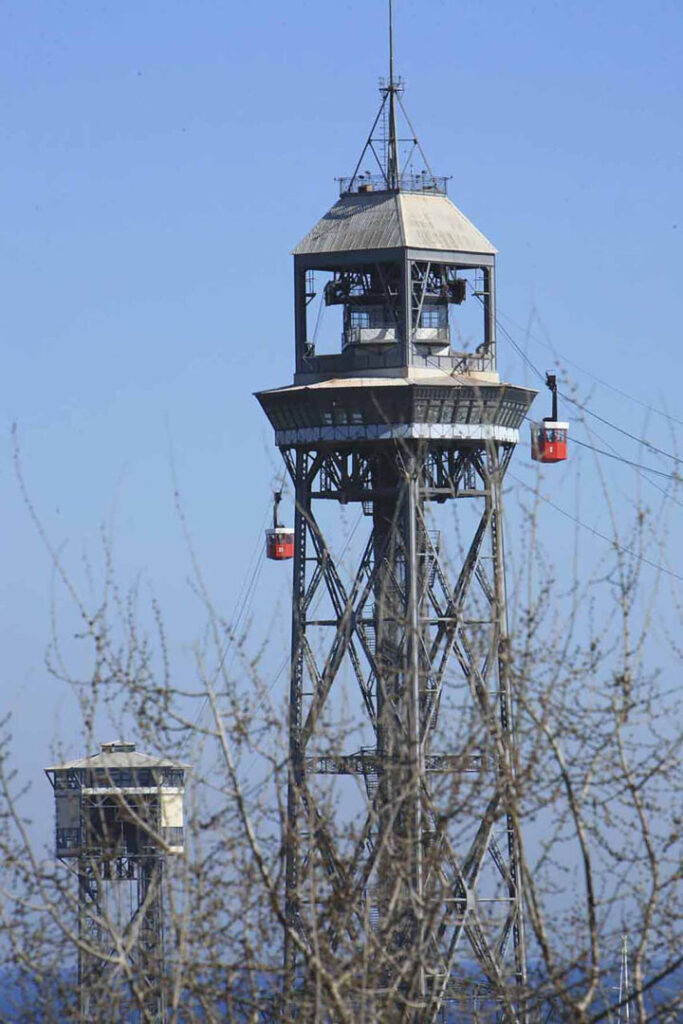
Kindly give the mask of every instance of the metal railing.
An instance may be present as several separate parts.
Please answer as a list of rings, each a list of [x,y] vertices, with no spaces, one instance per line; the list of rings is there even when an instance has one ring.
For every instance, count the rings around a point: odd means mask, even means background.
[[[436,327],[420,326],[413,329],[413,342],[420,344],[437,344],[446,345],[450,343],[450,326],[444,326]]]
[[[395,324],[384,324],[370,327],[358,326],[352,326],[342,333],[342,348],[344,349],[351,345],[382,344],[392,344],[398,340],[398,331]]]
[[[449,176],[434,176],[425,171],[418,173],[406,170],[399,178],[399,191],[446,195]],[[348,176],[337,178],[340,195],[388,191],[387,181],[382,173],[366,173],[355,177]]]

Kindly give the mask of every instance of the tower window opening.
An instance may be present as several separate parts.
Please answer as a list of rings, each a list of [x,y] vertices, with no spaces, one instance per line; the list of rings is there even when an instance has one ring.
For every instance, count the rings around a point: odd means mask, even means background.
[[[371,315],[370,310],[359,309],[350,307],[349,312],[350,327],[367,328],[371,327]]]
[[[420,326],[426,328],[443,328],[448,326],[448,310],[445,304],[423,309],[420,319]]]
[[[459,301],[449,307],[449,317],[452,348],[459,354],[474,356],[480,354],[486,345],[487,338],[486,323],[486,310],[488,302],[488,275],[480,268],[458,270]]]
[[[315,296],[306,307],[306,352],[310,356],[338,353],[350,347],[362,346],[380,352],[400,340],[400,315],[401,271],[399,263],[378,263],[318,271],[306,271],[306,294]]]
[[[340,338],[343,328],[343,310],[339,307],[341,301],[330,301],[332,296],[337,292],[340,286],[333,272],[322,270],[307,270],[306,275],[306,287],[305,328],[306,350],[309,356],[334,354],[340,352]]]
[[[485,361],[491,358],[491,343],[493,332],[490,323],[489,306],[490,272],[485,268],[415,261],[411,267],[412,311],[412,337],[418,352],[428,359],[437,356],[460,357],[468,361],[468,365],[484,368]]]

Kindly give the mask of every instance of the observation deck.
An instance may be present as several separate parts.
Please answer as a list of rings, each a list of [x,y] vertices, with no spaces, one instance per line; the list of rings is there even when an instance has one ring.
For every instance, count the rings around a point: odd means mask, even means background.
[[[519,439],[519,429],[536,394],[534,390],[498,382],[495,374],[455,378],[442,374],[429,377],[404,378],[392,377],[359,377],[328,380],[259,392],[257,397],[275,431],[275,440],[278,447],[305,446],[324,443],[397,441],[409,439],[480,444],[489,441],[516,444]]]

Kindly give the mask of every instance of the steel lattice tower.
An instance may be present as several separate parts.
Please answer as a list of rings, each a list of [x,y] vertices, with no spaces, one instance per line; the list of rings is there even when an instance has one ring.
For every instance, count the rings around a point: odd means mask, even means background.
[[[514,774],[515,740],[506,606],[501,483],[535,392],[500,382],[496,367],[495,249],[445,195],[445,180],[405,170],[400,148],[422,154],[409,121],[408,139],[399,138],[399,120],[405,113],[393,64],[380,109],[353,177],[341,181],[340,199],[294,250],[296,369],[293,385],[257,394],[274,430],[295,494],[286,869],[285,1002],[292,1017],[307,987],[309,954],[339,959],[360,949],[384,951],[383,966],[375,980],[378,1019],[522,1021],[526,968],[518,840],[508,798]],[[369,529],[350,578],[335,551],[331,504],[360,503]],[[350,678],[356,682],[357,748],[330,747],[329,722],[340,707],[350,709],[340,690]],[[317,353],[311,313],[315,296],[341,314],[341,352]],[[458,319],[465,308],[478,310],[480,333],[470,347],[457,344]],[[324,794],[324,775],[363,783],[334,798]],[[358,173],[365,156],[377,162],[380,174]],[[462,539],[458,549],[446,551],[441,540],[455,533]],[[328,612],[317,611],[323,595]],[[447,532],[433,529],[446,519]]]
[[[107,1019],[153,1021],[162,1024],[166,1018],[164,986],[164,914],[163,881],[167,855],[183,851],[183,790],[186,765],[135,751],[135,743],[120,742],[104,743],[99,754],[45,768],[56,795],[56,856],[74,869],[78,882],[78,963],[79,1019],[83,1024],[94,1024]],[[128,949],[129,970],[123,973],[116,959],[121,946]],[[125,989],[136,988],[135,999]]]

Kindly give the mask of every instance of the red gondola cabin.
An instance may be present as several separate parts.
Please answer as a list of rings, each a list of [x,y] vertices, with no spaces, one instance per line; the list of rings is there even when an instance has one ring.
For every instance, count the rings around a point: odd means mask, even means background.
[[[568,423],[549,420],[544,420],[540,422],[531,423],[531,452],[533,460],[544,463],[556,463],[567,459],[567,443]]]
[[[531,423],[531,454],[534,461],[545,463],[556,463],[567,459],[567,438],[569,423],[558,421],[558,393],[556,376],[546,373],[546,386],[550,389],[552,397],[552,414],[541,421]]]
[[[273,511],[273,528],[266,530],[266,555],[268,559],[277,560],[287,560],[294,557],[294,529],[281,526],[278,520],[278,507],[282,499],[282,492],[277,490],[274,494]]]
[[[278,562],[284,561],[288,558],[294,558],[294,530],[287,526],[275,526],[274,529],[266,529],[265,534],[265,553],[267,558],[271,558]]]
[[[279,526],[266,531],[266,554],[269,559],[276,560],[284,560],[291,559],[294,554],[294,529]]]

